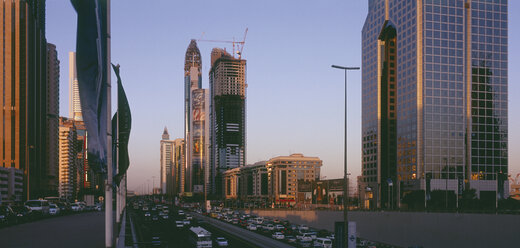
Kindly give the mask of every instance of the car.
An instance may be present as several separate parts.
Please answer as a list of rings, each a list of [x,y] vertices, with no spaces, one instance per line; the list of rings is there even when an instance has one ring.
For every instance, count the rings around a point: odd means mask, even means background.
[[[276,232],[272,234],[272,238],[279,240],[281,240],[285,238],[284,234],[280,232]]]
[[[13,224],[17,222],[17,220],[15,212],[8,206],[1,206],[0,209],[0,226],[5,226]]]
[[[175,224],[177,228],[183,228],[184,226],[184,222],[182,221],[175,221]]]
[[[275,229],[274,225],[270,224],[267,224],[265,227],[265,229],[272,231]]]
[[[188,220],[192,220],[193,217],[191,215],[187,214],[186,215],[186,219]]]
[[[144,217],[151,217],[151,213],[149,212],[145,212]]]
[[[303,224],[302,224],[297,228],[301,231],[300,232],[309,230],[309,227],[307,225]]]
[[[252,231],[256,231],[257,230],[257,226],[254,224],[251,224],[247,225],[246,229]]]
[[[103,205],[101,204],[96,204],[94,209],[97,211],[102,211],[103,209]]]
[[[335,234],[331,234],[327,236],[325,237],[332,240],[336,239],[335,238]]]
[[[186,220],[183,220],[184,225],[190,225],[190,220],[184,219]]]
[[[228,241],[223,237],[217,237],[215,241],[215,243],[216,243],[218,247],[227,247],[228,245]]]
[[[60,212],[60,208],[55,204],[49,204],[49,214],[52,215],[58,215]]]
[[[21,223],[29,221],[33,219],[33,214],[31,209],[26,206],[10,206],[11,209],[14,213],[16,215],[17,223]]]
[[[312,246],[312,242],[310,241],[306,241],[300,240],[299,242],[299,246],[302,247],[310,247]]]
[[[178,215],[183,216],[184,215],[184,211],[183,210],[179,210],[178,213]]]
[[[149,211],[149,208],[146,206],[145,205],[142,209],[142,211]]]
[[[325,238],[316,238],[318,239],[314,240],[314,244],[313,242],[314,247],[321,247],[328,248],[332,248],[332,240]]]
[[[296,243],[297,241],[296,237],[294,236],[285,236],[285,240],[290,243]]]
[[[286,228],[283,226],[284,225],[279,224],[278,223],[275,227],[276,230],[282,230]]]
[[[71,210],[75,212],[83,211],[82,210],[82,206],[78,203],[75,203],[71,204]]]
[[[37,213],[43,215],[48,215],[49,213],[49,202],[45,200],[27,200],[24,205],[28,207],[35,213]]]
[[[312,235],[311,233],[303,233],[299,235],[297,235],[297,239],[299,239],[301,241],[307,241],[311,242],[313,240]]]

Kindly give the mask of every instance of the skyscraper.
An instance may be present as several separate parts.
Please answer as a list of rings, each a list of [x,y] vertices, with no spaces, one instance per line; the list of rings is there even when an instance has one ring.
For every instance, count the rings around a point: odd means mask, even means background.
[[[174,149],[174,141],[170,140],[169,134],[167,128],[165,127],[162,135],[162,139],[160,142],[160,152],[161,156],[160,161],[160,186],[162,195],[167,193],[168,183],[169,181],[171,184],[171,179],[169,178],[171,175],[171,168],[173,163]]]
[[[60,75],[58,55],[54,44],[48,43],[47,46],[47,124],[46,161],[48,168],[48,186],[47,195],[57,195],[58,191],[58,174],[59,167],[58,163],[59,149],[59,77]]]
[[[68,200],[75,200],[77,195],[78,169],[77,150],[76,151],[77,137],[75,121],[73,120],[62,117],[60,118],[59,135],[59,196]]]
[[[365,208],[390,208],[398,206],[401,198],[410,193],[423,191],[425,199],[430,200],[432,190],[450,191],[458,195],[469,188],[476,189],[478,197],[482,199],[494,199],[498,192],[499,198],[507,196],[507,181],[503,182],[501,175],[508,173],[507,148],[507,99],[508,95],[507,56],[507,0],[492,1],[475,0],[455,1],[414,1],[370,0],[368,13],[362,32],[362,58],[363,62],[362,85],[362,131],[363,155],[361,197]]]
[[[0,78],[2,79],[0,89],[0,104],[4,110],[0,114],[0,132],[2,136],[0,143],[0,166],[24,171],[24,198],[36,198],[45,196],[48,187],[50,172],[46,164],[47,84],[47,44],[45,36],[45,0],[29,0],[27,1],[4,1],[0,6],[0,46],[3,51],[0,55]]]
[[[185,180],[184,176],[185,172],[184,173],[185,155],[185,144],[184,139],[178,138],[173,141],[173,151],[174,151],[172,164],[170,174],[167,179],[171,179],[171,184],[167,182],[167,194],[171,196],[175,196],[179,194],[184,192],[184,180]]]
[[[222,175],[225,170],[244,166],[246,162],[246,72],[246,61],[241,59],[236,59],[224,50],[216,48],[213,48],[211,58],[211,69],[209,74],[210,82],[211,102],[210,107],[211,111],[210,115],[211,125],[211,149],[210,160],[212,164],[211,172],[212,186],[211,192],[221,196],[223,195],[222,182]]]
[[[201,62],[201,56],[195,40],[191,40],[186,52],[185,61],[185,137],[185,154],[186,164],[184,170],[184,192],[205,193],[205,185],[207,185],[207,179],[209,175],[205,172],[209,166],[208,159],[209,155],[208,151],[209,141],[209,134],[207,122],[209,113],[208,109],[209,105],[207,90],[202,89]]]
[[[76,60],[76,52],[69,52],[69,118],[79,121],[82,121],[82,115],[80,99],[78,81],[77,75]]]

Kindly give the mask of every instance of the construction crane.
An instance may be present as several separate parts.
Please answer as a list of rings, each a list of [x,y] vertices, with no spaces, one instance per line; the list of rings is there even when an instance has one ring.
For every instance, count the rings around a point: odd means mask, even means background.
[[[233,58],[235,58],[235,54],[239,55],[238,56],[238,59],[241,59],[241,57],[245,43],[246,38],[248,30],[248,28],[246,28],[245,31],[242,41],[236,41],[233,39],[232,41],[222,40],[206,40],[202,39],[203,33],[200,39],[197,40],[197,42],[206,42],[225,43],[232,43],[233,49]]]

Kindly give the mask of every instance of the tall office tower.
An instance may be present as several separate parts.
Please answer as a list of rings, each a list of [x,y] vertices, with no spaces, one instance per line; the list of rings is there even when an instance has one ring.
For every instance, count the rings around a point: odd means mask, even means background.
[[[189,140],[190,159],[191,163],[189,179],[191,180],[192,189],[194,193],[204,193],[209,186],[209,135],[209,93],[207,89],[194,89],[192,92],[191,102],[192,112],[192,118],[190,130],[191,130]]]
[[[186,156],[184,188],[184,192],[194,192],[195,188],[193,180],[194,174],[194,156],[199,156],[199,154],[194,155],[195,144],[193,138],[193,128],[196,127],[195,122],[199,123],[200,121],[201,113],[195,111],[200,111],[200,109],[195,110],[192,105],[196,104],[193,102],[194,92],[202,87],[201,60],[201,56],[195,40],[191,40],[185,55],[185,66],[184,70],[185,72],[184,76],[185,90],[185,134]],[[199,189],[197,185],[197,192]],[[195,118],[200,118],[196,120]]]
[[[185,180],[184,176],[185,172],[184,173],[185,155],[185,144],[184,139],[180,138],[174,140],[173,146],[174,150],[174,155],[172,167],[171,166],[172,187],[167,189],[167,194],[173,196],[177,195],[184,192],[184,180]]]
[[[75,122],[74,120],[60,117],[59,136],[59,196],[68,200],[75,200],[77,191],[77,161],[76,144],[77,136]]]
[[[48,168],[48,190],[46,195],[50,196],[58,194],[58,171],[59,167],[58,163],[59,149],[59,79],[60,73],[58,56],[55,44],[47,43],[47,122],[46,161]]]
[[[76,52],[69,52],[69,118],[79,121],[83,121],[81,107],[79,90],[77,74],[76,61]]]
[[[246,157],[246,60],[236,59],[224,50],[216,48],[213,48],[211,58],[211,69],[209,75],[210,79],[211,109],[210,117],[211,123],[211,148],[210,161],[212,161],[211,171],[212,187],[211,192],[223,197],[222,175],[225,170],[245,166]]]
[[[1,167],[18,169],[24,171],[24,198],[36,198],[45,196],[48,186],[49,171],[46,164],[47,78],[47,44],[45,36],[45,0],[28,0],[26,1],[3,1],[0,7],[0,46],[3,51],[0,55],[0,78],[2,79],[0,89],[0,105],[4,109],[0,114],[0,131],[2,138],[0,142],[0,155]]]
[[[174,149],[174,141],[170,140],[170,137],[167,128],[165,127],[162,135],[162,139],[160,142],[160,152],[161,156],[160,161],[160,182],[161,194],[167,194],[168,188],[171,187],[172,182],[171,175],[171,168],[173,163]]]
[[[457,196],[470,188],[475,189],[478,197],[494,201],[494,197],[508,197],[508,187],[504,175],[508,173],[507,110],[508,86],[507,65],[508,36],[507,11],[507,0],[491,1],[476,0],[444,1],[422,1],[370,0],[368,13],[362,32],[362,130],[363,155],[361,197],[365,208],[391,208],[399,206],[401,198],[408,194],[422,191],[425,199],[432,200],[430,192],[436,190],[445,191],[450,207],[455,206]]]

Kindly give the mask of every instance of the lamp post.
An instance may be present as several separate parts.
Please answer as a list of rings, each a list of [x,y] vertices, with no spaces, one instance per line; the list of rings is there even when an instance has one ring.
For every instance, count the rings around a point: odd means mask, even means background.
[[[347,71],[352,70],[359,70],[359,67],[347,67],[335,65],[331,65],[332,68],[344,70],[344,86],[345,92],[344,99],[345,103],[344,114],[344,193],[343,191],[344,197],[343,203],[344,215],[344,246],[348,248],[348,193],[347,170],[347,114]]]

